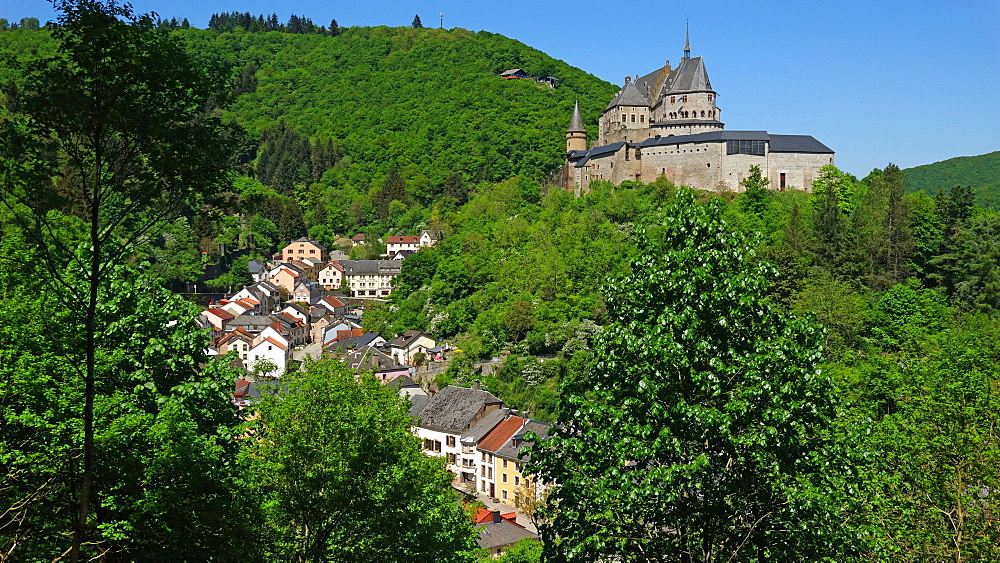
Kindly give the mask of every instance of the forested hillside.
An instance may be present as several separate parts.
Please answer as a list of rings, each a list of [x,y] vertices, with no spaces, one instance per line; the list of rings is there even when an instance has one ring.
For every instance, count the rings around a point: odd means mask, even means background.
[[[940,190],[947,190],[958,185],[971,187],[975,193],[979,204],[983,206],[997,208],[1000,204],[1000,151],[976,156],[958,157],[934,163],[914,167],[905,170],[910,181],[909,187],[911,191],[925,191],[932,196]]]

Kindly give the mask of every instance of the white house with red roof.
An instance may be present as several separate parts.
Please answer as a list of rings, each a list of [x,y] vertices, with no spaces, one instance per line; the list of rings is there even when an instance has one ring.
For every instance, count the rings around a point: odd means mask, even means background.
[[[276,377],[285,372],[288,360],[291,358],[291,348],[285,343],[277,339],[270,336],[266,336],[258,341],[248,352],[248,359],[245,363],[247,369],[253,371],[262,362],[268,362],[275,367],[260,374],[261,375],[271,377]]]
[[[202,311],[200,315],[211,324],[214,330],[219,331],[223,330],[225,322],[232,319],[237,316],[221,308],[215,307],[217,308],[211,308],[205,311]]]
[[[398,252],[406,250],[414,251],[418,250],[420,243],[420,237],[414,236],[392,236],[387,238],[386,243],[387,248],[386,253],[390,256],[394,255]]]

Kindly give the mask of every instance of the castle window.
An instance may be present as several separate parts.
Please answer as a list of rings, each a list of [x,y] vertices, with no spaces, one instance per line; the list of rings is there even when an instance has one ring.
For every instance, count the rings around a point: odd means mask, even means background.
[[[782,172],[780,175],[779,189],[784,192],[786,185],[786,173]]]
[[[644,115],[640,114],[640,123],[644,123]]]
[[[705,112],[703,109],[701,112],[701,117],[705,117]]]
[[[759,156],[764,156],[765,149],[763,140],[727,140],[727,155],[738,154],[743,154]]]
[[[637,120],[634,118],[636,118],[635,114],[631,114],[631,122],[633,123]]]
[[[713,94],[708,94],[708,101],[713,101],[714,97]]]
[[[674,96],[672,96],[670,100],[670,103],[675,103],[676,101],[676,97]]]

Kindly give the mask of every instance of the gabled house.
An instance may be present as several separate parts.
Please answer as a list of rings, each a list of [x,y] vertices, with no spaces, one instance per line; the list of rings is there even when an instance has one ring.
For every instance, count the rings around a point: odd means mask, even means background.
[[[318,242],[307,237],[303,237],[293,241],[282,250],[283,261],[288,262],[309,257],[316,258],[322,261],[326,252],[326,248]]]
[[[508,549],[522,539],[539,540],[539,536],[501,514],[499,511],[493,511],[488,522],[478,523],[477,530],[479,534],[476,540],[478,546],[482,549],[486,550],[494,557],[499,557]]]
[[[553,425],[529,419],[522,427],[494,452],[494,470],[497,477],[496,487],[501,501],[521,509],[532,508],[544,500],[549,484],[539,483],[524,474],[524,466],[531,461],[524,451],[533,444],[524,439],[529,432],[546,439]]]
[[[387,255],[391,256],[401,251],[407,250],[412,251],[416,251],[419,246],[419,237],[415,236],[392,236],[387,238],[386,242],[387,250]]]
[[[344,269],[338,261],[330,261],[318,271],[317,278],[320,284],[324,289],[331,290],[339,289],[343,286],[344,278]]]
[[[390,259],[395,260],[404,260],[408,257],[417,251],[411,250],[400,250],[394,254],[390,255]]]
[[[433,247],[440,238],[438,233],[434,231],[428,230],[422,230],[419,236],[419,247]]]
[[[409,330],[388,342],[389,353],[398,363],[403,364],[413,365],[414,356],[418,353],[422,353],[429,358],[428,349],[435,347],[436,343],[428,334],[415,330]]]
[[[267,377],[277,377],[284,373],[286,369],[288,360],[291,358],[291,349],[285,344],[269,336],[262,339],[250,349],[247,367],[251,371],[257,368],[264,362],[270,362],[274,367],[260,374]]]
[[[310,305],[314,305],[319,301],[321,294],[321,288],[317,281],[311,279],[307,279],[298,282],[296,285],[292,295],[294,301]]]
[[[231,320],[237,316],[221,308],[213,308],[200,312],[200,316],[210,323],[216,331],[224,331],[226,322]]]
[[[270,271],[269,276],[269,281],[273,284],[285,290],[288,295],[292,294],[297,283],[302,279],[306,279],[301,269],[291,264],[283,264]]]
[[[316,305],[319,307],[324,307],[332,314],[338,316],[349,314],[350,310],[349,306],[337,297],[330,296],[319,299]]]
[[[231,351],[236,352],[242,361],[247,361],[249,351],[254,343],[254,336],[240,327],[225,334],[216,341],[215,347],[220,355],[224,355]]]
[[[268,271],[266,263],[258,260],[250,260],[247,267],[251,277],[255,283],[266,279]]]
[[[461,449],[461,456],[458,463],[462,471],[457,476],[457,483],[474,492],[480,488],[478,475],[481,471],[485,479],[487,475],[486,462],[480,463],[480,455],[477,445],[508,417],[510,411],[506,408],[492,410],[468,430],[462,434],[460,439]],[[485,469],[480,469],[481,465]]]
[[[366,236],[364,233],[360,233],[353,236],[351,240],[352,247],[364,244],[366,244]]]
[[[354,297],[386,297],[390,295],[392,290],[392,280],[399,275],[401,267],[401,261],[393,260],[347,260],[338,262],[344,269],[344,281],[341,286],[350,290],[350,295]]]
[[[415,428],[415,432],[422,442],[424,452],[429,455],[447,456],[447,469],[457,476],[463,471],[459,461],[462,455],[461,436],[491,411],[503,408],[503,402],[488,392],[478,389],[478,385],[473,388],[458,387],[449,385],[433,395],[419,413],[419,421]]]
[[[505,418],[484,436],[477,445],[479,469],[479,492],[494,498],[500,497],[500,501],[509,502],[513,500],[508,490],[505,498],[503,493],[498,494],[497,486],[496,453],[502,447],[518,433],[529,420],[509,413]],[[504,474],[503,479],[509,480],[509,474]]]
[[[346,331],[338,331],[339,337],[336,335],[330,340],[324,344],[327,353],[335,357],[342,357],[354,350],[372,347],[378,347],[384,345],[385,341],[381,336],[376,333],[370,332],[359,335],[355,335],[362,329],[353,329]]]

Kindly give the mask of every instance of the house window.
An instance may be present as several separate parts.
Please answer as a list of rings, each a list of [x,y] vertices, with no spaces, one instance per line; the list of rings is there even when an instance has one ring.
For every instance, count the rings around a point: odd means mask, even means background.
[[[520,476],[515,475],[514,480],[514,484],[515,486],[519,486],[520,484]]]
[[[449,464],[456,465],[457,465],[457,455],[453,453],[448,453],[450,454],[447,454]]]
[[[447,446],[451,447],[455,447],[456,445],[456,440],[454,436],[447,436],[446,439]]]
[[[503,461],[502,459],[502,466],[505,470],[506,469],[508,468],[508,462],[505,458]]]
[[[505,488],[504,490],[501,490],[501,495],[503,500],[507,500],[508,498],[508,492]]]
[[[481,459],[484,463],[486,460],[486,454],[485,452],[481,452]]]
[[[502,473],[502,483],[507,483],[508,481],[508,474],[506,473]]]
[[[489,479],[493,479],[493,475],[492,466],[491,466],[489,467],[488,468],[488,477]]]
[[[245,351],[249,350],[248,349],[248,346],[245,342],[242,346],[242,350]]]
[[[482,477],[486,477],[486,466],[481,466],[481,475]]]
[[[487,485],[485,480],[483,481],[481,481],[481,490],[482,492],[486,492],[487,488]]]
[[[435,440],[434,443],[434,451],[438,452],[440,453],[442,448],[441,447],[441,442],[437,440]]]
[[[315,254],[315,250],[311,249],[309,250],[309,254]]]

